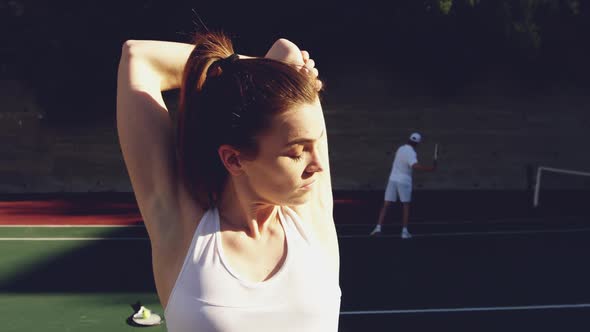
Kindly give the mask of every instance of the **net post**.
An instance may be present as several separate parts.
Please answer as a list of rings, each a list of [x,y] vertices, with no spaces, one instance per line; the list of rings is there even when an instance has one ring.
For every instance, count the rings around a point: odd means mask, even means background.
[[[540,189],[541,177],[541,173],[543,169],[543,167],[538,167],[537,172],[535,185],[534,196],[533,205],[535,208],[538,207],[539,197]]]

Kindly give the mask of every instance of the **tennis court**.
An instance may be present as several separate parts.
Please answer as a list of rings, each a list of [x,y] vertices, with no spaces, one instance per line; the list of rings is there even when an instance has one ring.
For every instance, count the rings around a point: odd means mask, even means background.
[[[304,3],[224,1],[59,1],[11,0],[0,2],[0,23],[4,28],[0,60],[0,332],[88,332],[165,331],[173,319],[166,322],[154,285],[150,243],[132,191],[168,185],[167,177],[183,169],[183,185],[203,185],[217,178],[191,162],[220,165],[206,156],[222,143],[247,157],[281,141],[306,143],[280,152],[280,169],[301,177],[301,189],[312,189],[312,173],[328,171],[335,198],[334,215],[339,240],[341,301],[339,332],[371,332],[590,331],[590,112],[590,46],[590,1],[577,0],[413,0],[369,3],[323,2]],[[253,188],[237,188],[236,193],[287,188],[290,181],[263,172],[280,170],[267,157],[244,168]],[[412,194],[407,239],[401,238],[403,208],[396,201],[378,232],[386,188],[400,197]],[[302,77],[269,59],[285,62],[321,81],[321,117],[310,85]],[[162,325],[143,327],[133,324],[132,315],[143,305],[164,318]],[[167,42],[192,44],[219,30],[231,40],[212,44],[175,46]],[[246,205],[239,203],[226,210],[229,216]],[[188,173],[200,174],[205,181],[193,181]],[[236,195],[247,203],[257,195]],[[393,167],[405,158],[408,167]],[[396,178],[405,183],[388,186]]]
[[[569,330],[586,330],[590,324],[590,266],[587,262],[590,251],[590,221],[580,203],[588,199],[584,192],[566,193],[544,193],[544,198],[555,203],[539,210],[530,208],[529,193],[492,193],[469,200],[473,193],[417,192],[415,214],[412,226],[414,238],[406,241],[399,238],[398,211],[394,209],[381,237],[368,237],[377,212],[379,193],[337,193],[335,212],[341,248],[341,286],[343,291],[340,324],[340,331],[377,331],[442,329],[459,331],[486,330],[557,330],[566,325]],[[136,329],[130,319],[138,302],[161,314],[151,272],[149,243],[131,194],[112,194],[2,196],[0,239],[0,315],[3,319],[3,331],[128,331]],[[512,194],[503,213],[492,208],[490,201]],[[442,205],[449,201],[463,201],[467,207],[460,209]],[[149,329],[165,331],[165,324]],[[446,200],[435,200],[443,194]]]

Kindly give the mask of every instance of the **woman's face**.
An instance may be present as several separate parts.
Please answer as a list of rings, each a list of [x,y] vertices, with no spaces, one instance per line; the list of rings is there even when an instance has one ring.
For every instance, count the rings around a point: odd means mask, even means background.
[[[270,129],[258,137],[258,153],[255,159],[250,161],[243,161],[243,174],[250,189],[262,204],[285,205],[298,205],[307,202],[314,187],[319,172],[323,172],[323,160],[327,160],[327,151],[323,151],[321,142],[326,136],[322,109],[319,100],[312,104],[304,104],[277,115],[272,120]]]

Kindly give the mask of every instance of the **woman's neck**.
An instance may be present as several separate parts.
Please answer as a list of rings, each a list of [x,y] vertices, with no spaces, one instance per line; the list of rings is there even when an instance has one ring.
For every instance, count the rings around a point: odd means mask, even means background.
[[[224,228],[244,232],[250,237],[257,239],[266,234],[278,225],[278,206],[266,203],[262,203],[251,194],[243,190],[239,190],[230,178],[224,189],[219,202],[220,220]]]

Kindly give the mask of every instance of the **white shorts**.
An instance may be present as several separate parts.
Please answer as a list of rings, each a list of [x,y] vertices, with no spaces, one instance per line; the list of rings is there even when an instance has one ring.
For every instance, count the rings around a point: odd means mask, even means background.
[[[384,201],[396,202],[399,195],[399,200],[404,203],[411,202],[412,185],[410,184],[402,183],[395,181],[390,180],[387,185]]]

